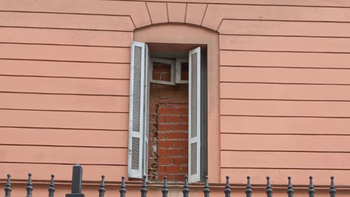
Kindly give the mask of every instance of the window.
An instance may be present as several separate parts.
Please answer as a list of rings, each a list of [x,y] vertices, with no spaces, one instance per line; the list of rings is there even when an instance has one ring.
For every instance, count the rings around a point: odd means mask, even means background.
[[[138,42],[133,42],[131,48],[130,97],[129,130],[128,167],[128,174],[129,178],[141,178],[145,175],[148,176],[149,125],[150,120],[149,116],[150,84],[153,83],[175,86],[178,84],[188,84],[188,163],[187,161],[189,182],[197,182],[202,181],[207,172],[207,145],[206,147],[207,137],[206,124],[207,124],[206,73],[206,62],[203,54],[202,47],[197,47],[187,50],[187,58],[181,57],[170,58],[165,55],[162,57],[152,57],[147,44]],[[169,69],[169,75],[154,77],[153,67],[161,64],[165,68]],[[181,72],[185,70],[189,72]]]

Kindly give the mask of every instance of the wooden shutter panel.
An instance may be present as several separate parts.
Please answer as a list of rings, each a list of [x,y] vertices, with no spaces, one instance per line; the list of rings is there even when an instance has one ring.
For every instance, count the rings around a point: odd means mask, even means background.
[[[201,120],[200,107],[200,95],[201,85],[200,81],[201,75],[201,71],[200,67],[201,63],[201,56],[200,47],[194,49],[189,52],[189,133],[188,131],[189,137],[189,182],[196,182],[200,181],[200,174],[201,168],[200,164],[201,158],[201,146],[200,141],[201,129],[200,118]]]
[[[136,42],[132,42],[131,49],[130,81],[130,90],[129,113],[129,137],[128,160],[128,176],[131,178],[142,178],[143,173],[143,169],[145,165],[143,161],[148,159],[144,159],[145,155],[144,154],[145,122],[145,87],[146,51],[146,47],[145,43]]]

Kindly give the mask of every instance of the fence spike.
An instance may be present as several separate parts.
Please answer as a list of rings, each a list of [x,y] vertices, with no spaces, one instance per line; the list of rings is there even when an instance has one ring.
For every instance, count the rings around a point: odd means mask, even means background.
[[[167,178],[167,176],[164,176],[164,182],[162,191],[163,197],[167,197],[168,193]]]
[[[141,197],[146,197],[147,193],[147,191],[146,178],[147,178],[144,174],[143,178],[143,182],[141,190]]]
[[[105,182],[104,181],[105,177],[103,174],[101,177],[101,181],[99,191],[99,197],[104,197],[105,189]]]
[[[11,190],[12,192],[10,179],[11,175],[9,173],[7,176],[7,181],[5,187],[4,191],[5,189],[5,197],[10,197],[11,195]]]
[[[126,177],[122,176],[122,182],[120,188],[120,197],[125,197],[126,191],[125,182],[125,178]]]
[[[252,193],[252,190],[250,182],[250,176],[247,176],[247,184],[245,194],[246,192],[246,197],[251,197]]]
[[[51,179],[48,191],[49,191],[49,197],[54,197],[55,188],[54,185],[54,174],[51,174]]]
[[[26,197],[32,197],[32,193],[33,189],[31,177],[33,175],[30,173],[28,173],[28,179],[27,188],[26,186],[27,193]]]
[[[225,197],[230,197],[231,191],[229,180],[229,176],[226,176],[226,184],[224,192],[225,193]]]
[[[272,197],[273,190],[272,189],[270,181],[270,177],[268,176],[266,177],[267,181],[267,185],[266,189],[267,197]]]
[[[314,197],[315,191],[313,183],[313,177],[311,176],[309,177],[310,181],[309,187],[308,194],[309,192],[309,197]]]
[[[330,190],[329,194],[330,192],[330,197],[335,197],[336,195],[336,191],[334,181],[334,177],[333,176],[329,177],[331,178],[331,183]]]
[[[209,187],[208,180],[208,176],[205,176],[205,184],[203,192],[204,192],[204,197],[209,197],[210,190]]]
[[[293,197],[294,193],[293,187],[291,182],[291,178],[289,175],[288,180],[288,187],[287,194],[288,192],[288,197]]]
[[[187,174],[186,176],[185,174],[185,181],[183,189],[183,197],[188,197],[189,195],[188,179],[188,178]]]

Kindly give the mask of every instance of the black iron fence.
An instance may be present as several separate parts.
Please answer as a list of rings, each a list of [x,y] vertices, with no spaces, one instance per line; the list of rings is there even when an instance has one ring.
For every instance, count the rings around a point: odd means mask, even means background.
[[[71,193],[67,194],[66,193],[66,197],[86,197],[82,192],[82,167],[78,164],[73,166],[73,173],[72,180]],[[28,176],[28,180],[26,188],[27,193],[26,197],[33,197],[33,188],[31,176],[29,172]],[[5,187],[5,197],[10,197],[12,192],[11,186],[10,175],[7,175],[7,181]],[[54,183],[54,175],[51,175],[51,179],[50,184],[48,190],[48,197],[54,197],[55,188]],[[99,197],[104,197],[105,191],[105,184],[104,180],[105,176],[102,174],[99,190]],[[188,182],[188,178],[186,175],[183,190],[183,197],[189,197],[190,192]],[[226,184],[224,190],[225,197],[230,197],[231,193],[231,189],[229,181],[229,177],[227,175],[226,180]],[[247,183],[245,192],[247,197],[252,197],[252,189],[250,181],[250,177],[248,175],[247,179]],[[165,175],[162,191],[162,197],[167,197],[169,192],[167,182],[167,178]],[[122,177],[122,180],[119,192],[120,192],[120,197],[126,197],[125,177]],[[146,177],[143,177],[143,182],[141,188],[141,197],[146,197],[148,189],[146,183]],[[272,197],[273,192],[269,177],[266,177],[267,181],[266,190],[267,197]],[[288,184],[287,191],[288,197],[293,197],[294,193],[293,187],[291,181],[291,177],[288,177]],[[309,178],[310,180],[308,194],[309,192],[309,197],[314,197],[315,193],[313,182],[313,178],[311,175]],[[204,197],[209,197],[210,190],[208,182],[208,178],[206,175],[205,180],[203,194],[204,192]],[[334,178],[332,175],[330,186],[330,197],[336,197],[336,191],[334,182]]]

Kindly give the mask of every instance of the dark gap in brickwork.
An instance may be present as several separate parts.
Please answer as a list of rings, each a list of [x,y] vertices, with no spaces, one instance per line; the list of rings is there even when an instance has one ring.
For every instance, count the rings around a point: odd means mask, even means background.
[[[176,86],[156,84],[151,83],[150,88],[150,122],[149,171],[149,181],[161,181],[165,175],[167,176],[169,181],[183,181],[185,176],[188,172],[188,84],[177,84]],[[153,74],[157,72],[157,76],[171,76],[164,73],[167,69],[162,68],[161,64],[153,68]],[[184,69],[182,70],[186,71],[189,69]]]

